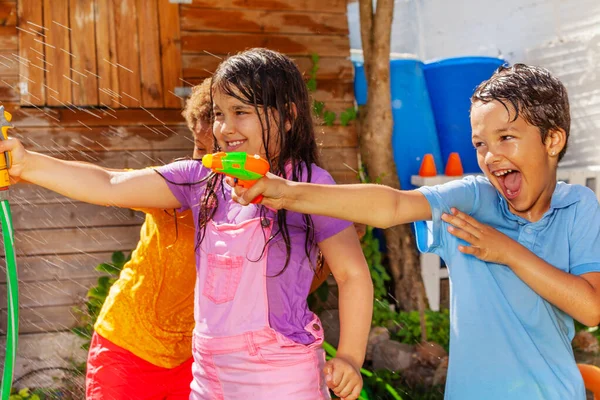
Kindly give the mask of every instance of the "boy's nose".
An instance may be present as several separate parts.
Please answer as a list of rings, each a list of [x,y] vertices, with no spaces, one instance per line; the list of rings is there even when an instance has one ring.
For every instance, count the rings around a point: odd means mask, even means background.
[[[501,159],[501,155],[497,152],[496,152],[489,150],[485,155],[484,160],[487,165],[499,163]]]

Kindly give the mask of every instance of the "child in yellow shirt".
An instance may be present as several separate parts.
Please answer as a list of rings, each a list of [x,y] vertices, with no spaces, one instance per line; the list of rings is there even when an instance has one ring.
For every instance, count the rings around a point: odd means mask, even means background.
[[[112,287],[96,323],[88,358],[86,382],[86,398],[97,400],[115,400],[135,398],[141,400],[159,399],[180,400],[189,398],[192,375],[192,363],[191,342],[194,323],[193,307],[194,285],[196,277],[194,249],[195,244],[194,225],[191,212],[176,213],[159,209],[147,209],[145,222],[141,228],[139,242],[130,260],[124,267],[119,278]],[[195,87],[186,104],[183,114],[194,137],[194,147],[193,158],[201,158],[203,151],[212,151],[212,106],[210,96],[210,79],[206,79],[203,83]]]

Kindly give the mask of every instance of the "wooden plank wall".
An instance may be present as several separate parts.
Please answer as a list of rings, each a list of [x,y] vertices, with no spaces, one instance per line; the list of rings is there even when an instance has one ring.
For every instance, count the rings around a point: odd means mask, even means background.
[[[173,4],[151,0],[18,0],[17,5],[19,12],[16,29],[20,32],[19,61],[21,79],[25,80],[26,85],[20,87],[22,105],[78,107],[76,106],[99,106],[115,108],[180,108],[183,100],[174,94],[175,84],[181,83],[181,62],[179,34],[179,6]],[[161,53],[169,57],[163,72]]]
[[[349,42],[346,12],[346,0],[268,0],[252,1],[230,0],[194,0],[191,5],[182,5],[180,11],[183,70],[183,80],[194,84],[211,75],[220,61],[226,56],[251,47],[265,47],[288,54],[293,58],[307,77],[312,66],[311,55],[316,53],[320,58],[317,74],[317,90],[314,96],[316,100],[325,102],[326,108],[339,114],[346,109],[354,106],[353,68],[349,58]],[[356,153],[357,141],[355,126],[341,127],[338,119],[333,127],[318,127],[318,137],[322,145],[322,160],[325,167],[333,175],[337,182],[356,182],[357,157]]]
[[[98,263],[110,260],[111,253],[116,250],[129,251],[135,248],[139,235],[139,228],[144,216],[130,210],[90,205],[72,201],[54,193],[30,184],[18,184],[10,188],[14,222],[20,284],[21,318],[21,333],[35,333],[64,330],[77,325],[77,314],[73,312],[73,306],[81,303],[88,289],[95,284],[98,275],[93,269]],[[113,168],[140,168],[167,163],[173,159],[191,154],[193,146],[191,137],[177,110],[146,110],[86,111],[63,109],[48,109],[22,108],[13,111],[15,129],[11,133],[22,140],[29,149],[65,159],[87,161]],[[4,272],[0,276],[0,331],[5,329],[6,289]]]
[[[346,17],[346,0],[198,0],[189,5],[171,5],[168,0],[125,0],[121,2],[99,1],[95,13],[96,63],[83,47],[70,49],[86,55],[69,68],[86,69],[102,76],[101,83],[116,93],[129,90],[146,104],[155,103],[174,108],[138,108],[116,109],[112,107],[90,108],[56,108],[20,107],[22,101],[33,101],[31,96],[64,101],[46,88],[20,96],[19,85],[40,75],[40,70],[29,66],[21,57],[26,46],[29,60],[34,60],[43,47],[32,35],[17,29],[17,16],[32,21],[50,17],[40,13],[37,7],[20,7],[22,0],[0,0],[0,101],[14,116],[13,136],[21,138],[29,149],[67,159],[85,160],[114,168],[138,168],[168,162],[174,158],[190,154],[193,147],[189,133],[180,114],[180,100],[174,97],[169,88],[196,84],[210,75],[220,61],[228,55],[255,46],[268,47],[291,55],[304,72],[312,68],[311,53],[319,54],[318,87],[315,98],[326,103],[326,108],[339,113],[353,105],[353,70],[349,59],[349,44]],[[112,250],[132,250],[137,243],[142,216],[131,211],[88,205],[71,201],[46,190],[26,184],[18,184],[11,188],[16,232],[21,298],[21,333],[37,333],[66,330],[78,324],[72,307],[80,303],[98,275],[92,268],[99,263],[109,260]],[[324,165],[339,182],[356,182],[356,174],[346,166],[357,169],[357,142],[355,126],[341,127],[337,121],[335,126],[318,128]],[[114,62],[115,58],[132,54],[113,54],[114,44],[125,40],[128,34],[139,38],[141,60],[140,78],[153,77],[156,82],[125,90],[121,69],[111,68],[101,58]],[[64,10],[56,9],[55,20],[69,18],[73,29],[76,21],[90,12],[80,7],[87,2],[60,0],[70,13],[64,16]],[[0,334],[5,328],[5,272],[0,270]],[[174,36],[162,35],[157,39],[144,36],[144,28],[169,26],[171,31],[181,31]],[[66,91],[72,103],[85,102],[95,90]],[[129,8],[143,10],[138,16],[149,23],[140,25],[124,22],[135,17],[122,12]],[[113,106],[114,97],[100,90],[98,102]],[[55,1],[37,0],[41,4],[54,8]],[[158,85],[157,74],[162,66],[162,86]],[[156,41],[160,40],[161,53],[156,55]],[[83,30],[77,34],[91,34]]]

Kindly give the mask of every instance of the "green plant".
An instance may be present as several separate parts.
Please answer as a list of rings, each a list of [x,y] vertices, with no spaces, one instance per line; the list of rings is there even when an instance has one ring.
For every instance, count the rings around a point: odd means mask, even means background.
[[[378,239],[374,235],[374,228],[367,225],[365,234],[361,240],[361,244],[364,255],[370,270],[374,288],[374,293],[375,299],[383,299],[387,297],[387,284],[392,280],[382,262],[382,254],[380,250],[380,244]]]
[[[11,394],[9,397],[9,400],[42,400],[42,397],[35,391],[30,391],[30,389],[26,388],[20,390],[12,389]]]
[[[442,400],[444,396],[443,387],[436,387],[420,386],[416,387],[408,385],[400,373],[388,370],[376,370],[369,376],[364,376],[364,386],[367,392],[372,399],[385,400],[396,400],[389,393],[385,385],[393,387],[398,394],[405,400]]]
[[[76,311],[83,315],[81,325],[72,329],[72,332],[86,341],[81,347],[88,350],[93,332],[95,323],[102,307],[109,293],[111,287],[117,279],[124,265],[131,257],[131,253],[126,257],[123,252],[117,251],[112,254],[111,263],[102,263],[95,267],[96,271],[109,274],[98,278],[97,285],[88,290],[86,301],[84,305],[84,309],[77,307]]]
[[[336,113],[332,112],[333,111],[326,110],[323,114],[323,119],[326,126],[333,126],[337,117]]]
[[[312,65],[311,69],[309,73],[310,78],[307,82],[307,87],[310,92],[315,92],[317,88],[317,81],[316,76],[319,66],[319,61],[320,57],[316,54],[314,53],[311,55]]]
[[[420,319],[418,311],[406,312],[402,311],[398,312],[394,311],[383,301],[375,303],[373,322],[373,326],[384,326],[388,327],[393,326],[391,335],[393,339],[397,340],[403,343],[412,344],[417,343],[421,341],[421,330]],[[427,337],[429,341],[437,343],[443,347],[447,352],[449,349],[449,337],[450,333],[449,312],[446,308],[438,312],[430,310],[425,310],[425,322]]]
[[[330,110],[326,110],[324,102],[318,101],[313,99],[313,112],[318,118],[322,118],[325,125],[328,126],[333,126],[337,118],[337,114]],[[309,78],[306,83],[309,92],[314,93],[317,89],[317,74],[319,67],[319,63],[320,57],[316,54],[311,54],[312,65],[309,74]],[[346,126],[353,120],[357,119],[357,113],[354,107],[348,108],[340,114],[340,123],[342,126]]]
[[[364,389],[370,398],[381,400],[396,400],[401,397],[399,392],[401,392],[400,375],[389,370],[380,370],[372,372],[370,370],[368,375],[363,373],[363,383]],[[389,391],[391,387],[393,393]]]
[[[313,101],[313,112],[319,117],[323,117],[324,110],[325,106],[325,104],[326,103],[314,100]]]
[[[372,399],[381,400],[442,400],[444,397],[444,390],[442,386],[434,387],[425,386],[413,387],[409,387],[406,383],[401,374],[390,370],[384,370],[370,371],[362,367],[360,371],[363,378],[363,387],[359,399],[366,400]],[[323,346],[328,359],[336,356],[336,349],[328,343],[324,341]]]
[[[73,400],[82,398],[83,394],[81,391],[73,391],[68,388],[64,389],[57,388],[47,389],[40,388],[36,389],[25,388],[18,390],[13,388],[9,397],[8,400],[54,400],[58,399],[65,400]]]
[[[343,126],[347,126],[352,120],[356,120],[357,118],[357,113],[356,109],[352,107],[353,108],[348,108],[340,114],[340,124]]]
[[[575,326],[575,332],[585,331],[590,333],[600,340],[600,331],[599,326],[589,327],[581,323],[576,320],[574,320]]]
[[[365,369],[361,367],[360,371],[362,375],[378,385],[380,385],[393,400],[403,400],[400,396],[389,383],[375,376],[372,372]],[[327,342],[323,342],[323,347],[326,353],[328,359],[332,358],[336,356],[337,351],[332,345]],[[359,400],[380,399],[380,397],[369,397],[369,389],[365,386],[361,392]]]

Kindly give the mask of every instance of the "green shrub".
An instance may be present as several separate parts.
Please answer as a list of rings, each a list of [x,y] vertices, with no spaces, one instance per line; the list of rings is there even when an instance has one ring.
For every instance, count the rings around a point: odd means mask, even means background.
[[[102,263],[95,267],[96,271],[102,272],[108,275],[97,278],[97,285],[88,290],[86,301],[83,308],[77,308],[76,311],[82,315],[82,324],[71,331],[86,341],[81,347],[88,351],[94,329],[94,325],[112,286],[117,279],[125,263],[129,261],[131,257],[131,253],[126,257],[123,252],[117,251],[112,254],[112,262],[108,263]]]

